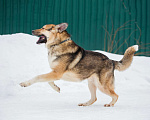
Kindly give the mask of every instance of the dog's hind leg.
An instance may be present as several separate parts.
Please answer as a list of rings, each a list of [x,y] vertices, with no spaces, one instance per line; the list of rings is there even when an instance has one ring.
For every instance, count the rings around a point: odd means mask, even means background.
[[[103,105],[106,107],[109,107],[114,106],[114,105],[117,101],[118,100],[118,96],[114,91],[113,89],[108,88],[104,90],[104,93],[110,96],[111,98],[112,96],[112,101],[108,104]]]
[[[60,93],[60,88],[53,82],[48,82],[51,87],[56,91]]]
[[[118,95],[115,93],[114,88],[114,77],[111,73],[111,75],[106,76],[108,77],[105,76],[104,78],[104,76],[100,79],[104,79],[101,81],[103,81],[101,85],[101,83],[99,83],[98,88],[104,93],[108,95],[112,98],[112,101],[108,104],[106,104],[103,106],[108,107],[115,106],[113,105],[117,102],[118,98]]]
[[[91,95],[91,99],[88,101],[87,102],[78,104],[78,106],[88,106],[93,104],[97,99],[96,95],[96,91],[97,87],[96,88],[95,83],[94,76],[93,76],[89,78],[88,81],[88,85]]]

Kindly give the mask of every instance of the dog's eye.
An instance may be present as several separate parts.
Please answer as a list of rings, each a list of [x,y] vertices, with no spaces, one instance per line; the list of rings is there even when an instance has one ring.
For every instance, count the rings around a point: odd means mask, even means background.
[[[50,29],[46,29],[49,31],[53,30],[52,29],[51,27]]]

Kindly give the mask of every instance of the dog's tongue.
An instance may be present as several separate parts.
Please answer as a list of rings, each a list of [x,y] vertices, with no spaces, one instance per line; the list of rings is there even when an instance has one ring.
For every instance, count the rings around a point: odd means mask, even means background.
[[[40,36],[39,40],[45,39],[45,37],[44,36]]]
[[[45,36],[40,36],[37,42],[35,43],[39,44],[42,43],[46,43],[47,41]]]

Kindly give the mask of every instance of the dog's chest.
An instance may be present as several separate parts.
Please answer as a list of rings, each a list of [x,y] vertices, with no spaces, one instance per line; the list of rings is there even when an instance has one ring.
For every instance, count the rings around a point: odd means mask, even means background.
[[[50,67],[50,68],[54,68],[58,63],[59,62],[55,61],[57,57],[54,55],[53,55],[49,52],[48,56],[48,60]]]

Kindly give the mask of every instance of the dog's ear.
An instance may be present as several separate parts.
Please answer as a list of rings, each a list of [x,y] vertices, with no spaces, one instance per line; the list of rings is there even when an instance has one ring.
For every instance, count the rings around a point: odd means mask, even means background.
[[[62,23],[55,26],[55,28],[59,31],[57,32],[61,32],[60,33],[67,29],[68,25],[67,23]]]

